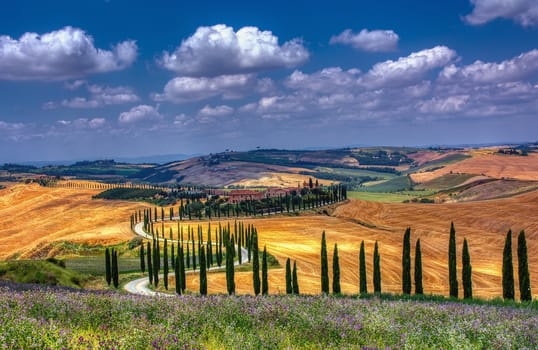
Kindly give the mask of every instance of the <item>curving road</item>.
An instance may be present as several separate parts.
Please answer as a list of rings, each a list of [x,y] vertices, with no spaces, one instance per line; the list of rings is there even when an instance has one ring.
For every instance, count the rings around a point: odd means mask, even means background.
[[[173,296],[176,294],[171,294],[156,292],[150,289],[149,288],[149,279],[146,275],[146,277],[141,278],[131,281],[124,285],[123,289],[132,294],[147,296]],[[134,228],[134,232],[138,235],[148,239],[153,239],[153,237],[145,232],[144,233],[143,227],[143,223],[141,222],[136,224]],[[245,264],[248,260],[248,250],[243,247],[241,249],[241,259]],[[216,266],[208,268],[208,270],[214,270],[223,269],[225,268]],[[185,274],[199,273],[198,271],[188,270]],[[235,260],[234,265],[238,267],[239,262]],[[159,277],[164,279],[164,275],[160,274]],[[176,242],[178,240],[169,240],[167,241]],[[164,239],[159,238],[160,242]],[[212,245],[216,245],[216,243],[212,243]]]

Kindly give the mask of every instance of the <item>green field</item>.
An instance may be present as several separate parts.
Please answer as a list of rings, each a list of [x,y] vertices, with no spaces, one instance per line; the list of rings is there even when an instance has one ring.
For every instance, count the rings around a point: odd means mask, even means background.
[[[443,190],[453,188],[459,186],[468,180],[476,176],[477,175],[471,174],[446,174],[418,186],[416,187],[419,188],[430,189]]]
[[[86,276],[77,271],[62,266],[62,262],[57,260],[51,259],[50,261],[44,260],[21,260],[0,262],[0,279],[20,283],[30,283],[52,285],[65,286],[75,288],[81,288]]]

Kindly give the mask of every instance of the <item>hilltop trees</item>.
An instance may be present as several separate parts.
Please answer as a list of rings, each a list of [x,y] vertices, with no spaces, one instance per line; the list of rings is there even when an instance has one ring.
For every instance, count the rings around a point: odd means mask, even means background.
[[[325,232],[324,230],[322,234],[321,251],[321,289],[322,293],[327,294],[329,293],[329,283],[328,266],[328,262],[326,242]]]
[[[515,292],[514,291],[514,278],[513,274],[512,253],[512,232],[513,231],[509,230],[506,237],[503,253],[502,277],[503,293],[503,298],[513,300]]]
[[[367,289],[366,262],[365,254],[364,241],[362,241],[360,246],[359,261],[359,268],[360,290],[360,294],[364,294],[368,293]]]
[[[334,246],[333,259],[333,282],[332,286],[333,294],[340,294],[341,292],[340,279],[340,268],[339,263],[338,248],[336,242]]]
[[[464,299],[472,299],[472,269],[467,241],[468,240],[464,239],[462,257],[462,281],[464,293]]]
[[[532,299],[529,271],[528,264],[527,247],[526,243],[525,232],[522,230],[518,236],[518,245],[517,249],[518,259],[518,274],[519,278],[520,298],[523,301],[531,301]]]
[[[379,252],[378,243],[376,240],[374,248],[373,261],[373,277],[374,293],[381,293],[381,280],[380,261],[380,257]]]
[[[410,244],[410,234],[411,230],[408,226],[404,234],[403,244],[402,261],[402,290],[404,294],[411,294],[411,267]]]
[[[455,230],[453,222],[451,222],[449,244],[449,257],[448,261],[449,265],[449,278],[450,296],[456,298],[458,297],[458,288],[457,273],[456,250],[456,245]]]
[[[416,243],[415,254],[414,279],[415,277],[415,294],[423,294],[422,273],[422,259],[421,250],[420,239],[417,239]]]

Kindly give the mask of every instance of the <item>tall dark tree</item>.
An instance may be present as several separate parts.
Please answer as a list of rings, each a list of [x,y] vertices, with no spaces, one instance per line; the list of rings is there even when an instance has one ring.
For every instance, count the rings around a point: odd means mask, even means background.
[[[324,230],[322,234],[321,251],[321,289],[322,293],[328,294],[329,292],[329,285],[328,264],[328,260],[326,242],[325,232]]]
[[[378,243],[376,240],[374,248],[373,261],[373,279],[374,293],[381,293],[381,278],[380,261],[380,257],[379,252]]]
[[[422,272],[422,263],[421,250],[420,239],[417,239],[416,243],[415,252],[414,278],[415,280],[415,294],[419,294],[419,295],[423,294]]]
[[[359,261],[359,267],[360,289],[360,294],[364,294],[368,293],[367,288],[366,264],[364,241],[362,241],[360,246]]]
[[[234,247],[233,242],[228,237],[226,240],[226,270],[227,290],[229,295],[235,294],[234,268],[233,253]]]
[[[333,294],[340,294],[341,292],[340,279],[340,268],[339,263],[338,248],[336,242],[334,246],[333,257],[333,279],[332,288]]]
[[[168,290],[168,279],[169,267],[168,254],[167,239],[164,239],[164,244],[163,263],[163,275],[164,273],[163,279],[163,283],[166,290]]]
[[[160,252],[158,240],[155,240],[154,246],[153,259],[153,273],[154,271],[153,282],[156,289],[158,287],[159,279],[159,274],[160,256]]]
[[[152,255],[152,251],[150,242],[147,242],[147,246],[146,250],[147,256],[147,261],[148,271],[149,283],[152,284],[153,284],[153,278]]]
[[[174,264],[174,268],[175,286],[175,290],[176,294],[180,295],[182,294],[181,281],[180,262],[179,254],[175,259]]]
[[[449,281],[450,297],[458,298],[458,282],[457,278],[456,243],[456,236],[455,228],[453,222],[451,222],[449,244],[449,254],[448,258],[449,266]]]
[[[112,267],[112,281],[115,288],[118,288],[119,284],[119,275],[118,258],[117,251],[113,249],[112,252],[112,259],[111,263]]]
[[[462,282],[464,294],[464,299],[472,299],[472,269],[469,251],[468,244],[466,239],[464,239],[462,255]]]
[[[207,279],[206,266],[205,249],[203,245],[202,244],[200,251],[200,294],[203,296],[207,295]]]
[[[402,292],[405,294],[410,294],[412,286],[411,277],[411,267],[410,236],[411,230],[408,226],[404,234],[403,242],[402,261]]]
[[[145,257],[144,246],[143,242],[140,246],[139,256],[140,260],[140,267],[143,274],[145,271]]]
[[[518,259],[518,271],[519,281],[520,297],[521,301],[531,301],[532,297],[530,279],[530,275],[528,265],[527,245],[526,243],[525,232],[522,230],[518,236],[518,245],[517,249]]]
[[[184,292],[186,288],[186,279],[185,264],[184,253],[184,249],[182,243],[180,246],[178,243],[178,255],[180,260],[179,263],[179,270],[181,281],[181,288],[182,292]]]
[[[252,238],[252,258],[253,280],[253,286],[255,295],[258,295],[260,292],[260,275],[259,256],[259,252],[257,234],[258,233],[254,232]]]
[[[297,266],[296,261],[294,261],[292,275],[292,289],[294,294],[300,294],[298,280],[297,270]]]
[[[110,286],[112,279],[111,259],[109,248],[106,248],[105,251],[105,272],[107,285]]]
[[[268,272],[267,255],[266,246],[264,246],[264,248],[262,258],[262,295],[267,295],[269,286],[268,281]]]
[[[513,231],[509,230],[506,237],[503,254],[502,282],[503,286],[503,298],[513,300],[515,295],[514,288],[514,276],[513,272],[512,251],[512,232]]]
[[[292,294],[293,292],[292,282],[291,269],[291,263],[289,258],[287,258],[286,263],[286,294]]]

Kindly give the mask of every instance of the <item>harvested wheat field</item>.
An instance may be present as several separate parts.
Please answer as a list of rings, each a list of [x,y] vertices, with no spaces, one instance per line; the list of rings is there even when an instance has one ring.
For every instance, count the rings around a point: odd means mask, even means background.
[[[353,200],[337,208],[332,216],[310,216],[249,219],[244,223],[253,223],[258,230],[261,250],[266,245],[269,252],[278,259],[282,268],[269,270],[270,293],[285,293],[285,262],[287,257],[297,261],[299,281],[301,292],[315,294],[320,293],[320,251],[321,231],[326,230],[329,255],[330,275],[332,271],[332,254],[334,243],[338,243],[341,271],[342,292],[347,293],[357,293],[359,284],[358,269],[358,254],[361,240],[365,241],[367,261],[368,289],[372,291],[373,250],[375,241],[379,241],[380,248],[383,291],[401,293],[401,252],[403,233],[407,226],[412,227],[412,264],[414,260],[414,245],[417,238],[421,238],[423,269],[423,278],[425,293],[448,295],[448,246],[450,222],[454,221],[457,235],[458,275],[461,291],[461,253],[464,237],[468,240],[473,270],[473,291],[475,296],[486,298],[500,297],[502,293],[501,282],[502,252],[506,233],[509,228],[513,229],[513,248],[515,276],[517,285],[517,235],[521,229],[525,229],[529,255],[529,265],[534,296],[538,297],[538,241],[538,191],[513,198],[491,201],[449,204],[386,204]],[[226,283],[224,273],[213,273],[208,276],[208,289],[210,293],[226,293]],[[252,293],[252,276],[250,272],[236,272],[237,294]],[[198,276],[192,275],[188,277],[188,288],[194,291],[198,290]]]
[[[447,165],[444,167],[434,171],[416,173],[411,175],[414,182],[423,183],[449,173],[463,173],[480,175],[481,174],[495,178],[511,178],[521,180],[538,180],[538,153],[531,153],[527,156],[517,156],[477,153],[471,157],[456,163]]]
[[[93,200],[92,196],[102,191],[94,189],[72,189],[43,187],[36,184],[17,184],[0,190],[0,231],[2,235],[0,247],[0,259],[18,258],[22,259],[52,256],[56,254],[50,243],[60,241],[94,244],[113,244],[132,239],[132,234],[129,229],[129,216],[136,209],[145,206],[139,203]]]

